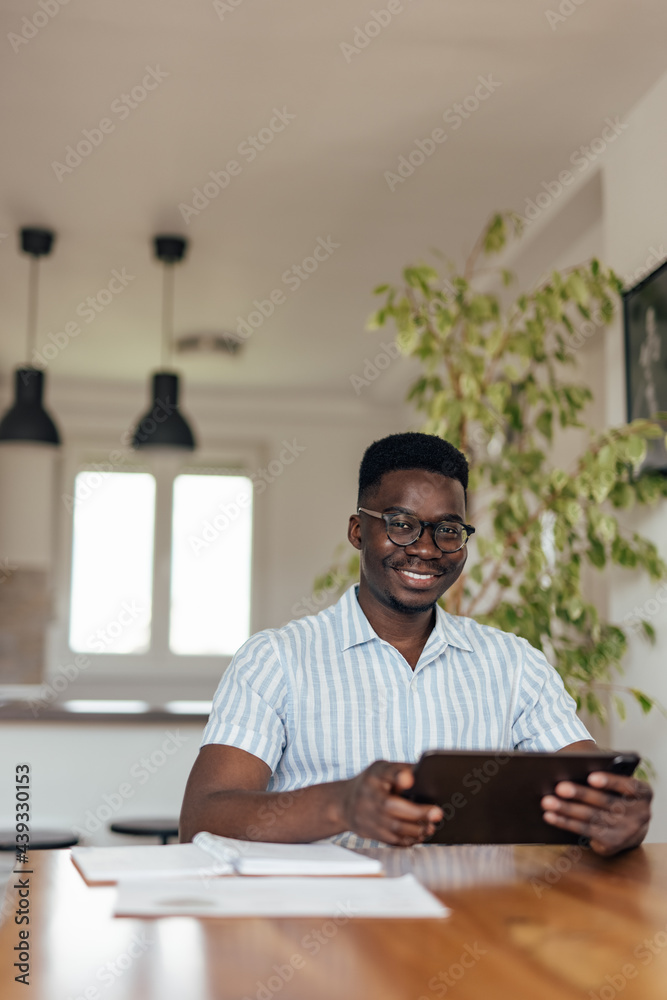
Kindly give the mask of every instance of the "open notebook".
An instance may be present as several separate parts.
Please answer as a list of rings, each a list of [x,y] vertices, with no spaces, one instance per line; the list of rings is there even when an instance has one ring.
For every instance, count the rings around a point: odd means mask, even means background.
[[[105,884],[127,880],[205,878],[220,875],[335,876],[376,875],[382,872],[381,862],[327,842],[304,844],[263,843],[232,839],[203,832],[194,836],[193,843],[161,846],[93,847],[76,847],[72,849],[72,859],[88,884]]]

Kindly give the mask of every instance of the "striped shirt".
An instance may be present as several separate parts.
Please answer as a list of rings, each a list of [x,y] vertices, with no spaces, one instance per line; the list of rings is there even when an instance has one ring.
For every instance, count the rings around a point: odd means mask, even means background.
[[[236,653],[217,689],[202,744],[224,744],[241,748],[266,762],[272,773],[267,789],[280,792],[354,776],[378,759],[415,762],[424,751],[432,749],[554,751],[576,741],[592,738],[575,713],[575,701],[565,690],[559,674],[526,640],[465,618],[452,616],[436,605],[436,622],[414,670],[394,646],[377,635],[360,607],[355,584],[333,606],[317,614],[254,634]],[[334,839],[351,847],[372,844],[349,832]]]

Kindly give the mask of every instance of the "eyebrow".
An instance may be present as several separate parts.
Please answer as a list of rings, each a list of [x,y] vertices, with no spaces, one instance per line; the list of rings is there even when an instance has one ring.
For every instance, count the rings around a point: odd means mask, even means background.
[[[415,511],[396,505],[391,505],[383,510],[384,513],[389,513],[393,511],[401,513],[409,514],[416,517],[418,516]],[[454,521],[461,524],[465,524],[463,520],[458,514],[449,513],[438,519],[435,523],[439,523],[442,521]]]

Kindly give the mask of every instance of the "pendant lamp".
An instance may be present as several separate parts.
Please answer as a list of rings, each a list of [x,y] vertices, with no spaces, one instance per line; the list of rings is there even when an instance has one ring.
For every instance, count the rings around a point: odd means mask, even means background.
[[[26,365],[15,370],[15,387],[14,402],[0,422],[0,441],[18,441],[42,443],[56,446],[60,445],[60,437],[55,424],[42,404],[45,379],[44,372],[30,365],[29,360]],[[35,346],[37,322],[39,258],[50,254],[55,234],[48,230],[28,227],[20,230],[21,250],[31,257],[30,265],[28,298],[27,347],[28,359],[32,356]]]
[[[161,369],[152,375],[152,399],[149,409],[139,421],[133,435],[133,448],[167,447],[194,450],[195,440],[191,428],[178,409],[179,379],[177,374],[165,369],[173,338],[173,266],[184,259],[188,241],[178,236],[156,236],[154,240],[155,257],[164,264],[162,304],[162,346]]]

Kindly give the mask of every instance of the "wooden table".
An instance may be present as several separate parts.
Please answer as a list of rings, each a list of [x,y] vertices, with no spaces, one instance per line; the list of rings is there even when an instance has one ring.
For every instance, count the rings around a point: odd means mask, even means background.
[[[30,987],[14,982],[19,927],[13,922],[19,891],[9,887],[0,934],[0,995],[6,1000],[18,997],[34,1000],[262,1000],[433,1000],[444,996],[462,1000],[608,1000],[664,1000],[667,996],[667,845],[649,845],[607,862],[575,847],[503,846],[420,847],[408,850],[368,851],[384,858],[390,875],[412,871],[454,910],[445,920],[352,919],[340,925],[325,919],[237,920],[170,918],[155,920],[120,919],[111,917],[114,887],[87,888],[72,863],[68,851],[34,852],[30,859]]]

